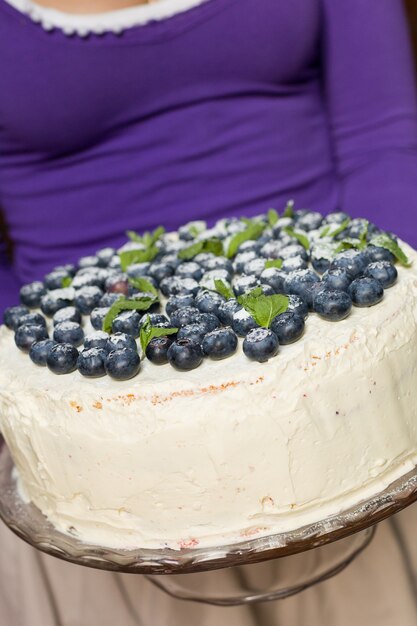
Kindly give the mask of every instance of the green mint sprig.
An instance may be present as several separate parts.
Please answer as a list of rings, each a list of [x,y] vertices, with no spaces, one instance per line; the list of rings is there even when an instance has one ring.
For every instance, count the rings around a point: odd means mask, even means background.
[[[61,285],[62,288],[67,288],[71,286],[72,284],[73,278],[70,276],[66,276],[62,278]]]
[[[214,279],[215,291],[225,298],[227,300],[234,298],[234,293],[231,287],[223,281],[220,279]]]
[[[126,271],[129,266],[133,264],[140,263],[149,262],[153,261],[158,254],[160,250],[154,245],[144,249],[136,249],[123,251],[119,253],[120,262],[122,271]]]
[[[277,223],[279,219],[279,215],[277,211],[276,210],[272,208],[268,210],[267,215],[267,219],[269,227],[273,227]]]
[[[375,246],[384,248],[388,250],[393,254],[400,264],[406,267],[410,267],[412,263],[408,257],[395,240],[387,234],[379,234],[381,235],[376,235],[371,238],[369,244]]]
[[[327,237],[335,238],[338,234],[342,233],[347,227],[351,221],[350,218],[346,218],[341,224],[335,227],[337,228],[332,228],[331,224],[326,225],[322,230],[320,234],[320,238]]]
[[[163,226],[160,226],[152,232],[147,231],[140,235],[134,231],[130,230],[125,233],[131,241],[144,244],[146,248],[148,248],[154,245],[166,231]]]
[[[112,324],[114,320],[121,312],[129,310],[146,311],[159,300],[151,295],[141,296],[130,298],[123,297],[113,303],[103,321],[103,331],[111,334],[112,328]]]
[[[289,299],[288,296],[280,294],[269,295],[269,296],[263,294],[261,287],[258,287],[248,293],[238,297],[238,302],[242,305],[244,309],[250,313],[259,326],[269,328],[274,318],[278,315],[287,311],[289,303]]]
[[[158,291],[150,281],[143,277],[128,277],[128,281],[132,286],[138,290],[143,293],[149,293],[153,295],[159,299],[159,295]]]
[[[217,256],[221,256],[223,253],[223,245],[221,240],[214,238],[209,239],[200,241],[194,243],[187,247],[182,249],[178,254],[178,258],[184,260],[189,260],[193,258],[199,254],[203,252],[211,253]]]
[[[262,234],[266,226],[265,224],[257,221],[250,221],[250,224],[246,220],[247,227],[242,231],[235,234],[231,239],[228,246],[226,254],[227,258],[231,258],[235,256],[237,252],[240,245],[244,242],[250,240],[255,240],[259,238]]]
[[[265,265],[265,269],[274,268],[276,268],[281,269],[281,268],[283,264],[283,259],[279,258],[277,259],[270,259],[266,260]]]
[[[283,213],[283,217],[288,218],[293,218],[294,216],[294,204],[295,206],[294,200],[290,200],[288,201]]]
[[[308,251],[310,247],[310,243],[308,238],[306,234],[299,230],[295,230],[295,229],[289,226],[284,228],[284,230],[289,236],[293,237],[298,240],[299,243]]]
[[[143,354],[146,355],[146,349],[152,339],[154,338],[172,335],[177,333],[179,329],[174,327],[169,328],[165,328],[152,326],[149,315],[147,315],[144,323],[142,324],[140,332],[140,343],[142,350]]]

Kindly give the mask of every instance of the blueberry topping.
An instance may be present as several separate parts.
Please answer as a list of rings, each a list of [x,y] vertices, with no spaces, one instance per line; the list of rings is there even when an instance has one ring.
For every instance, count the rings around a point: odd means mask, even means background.
[[[173,327],[181,327],[193,323],[197,320],[197,316],[201,314],[198,309],[194,306],[188,306],[179,308],[173,311],[170,317],[170,320]]]
[[[93,309],[99,306],[100,301],[103,294],[102,290],[96,286],[87,286],[83,287],[76,292],[75,299],[75,305],[79,310],[82,314],[86,315],[91,313]]]
[[[137,312],[139,311],[132,310],[121,312],[114,320],[112,324],[112,329],[113,333],[124,333],[131,336],[135,338],[139,336],[139,327],[141,319],[141,315]]]
[[[105,332],[100,330],[91,333],[85,337],[84,342],[84,349],[98,348],[103,349],[106,351],[111,351],[114,347],[109,348],[109,335]]]
[[[29,284],[23,286],[20,290],[20,299],[22,304],[30,308],[37,308],[40,306],[41,298],[46,292],[46,289],[43,283],[39,281],[36,281]]]
[[[103,327],[104,320],[107,314],[111,307],[97,307],[91,312],[90,319],[91,324],[94,329],[98,331],[102,329]]]
[[[225,301],[224,297],[219,294],[215,292],[211,292],[202,290],[197,296],[196,295],[195,304],[199,311],[203,313],[211,313],[217,316],[218,314],[219,306]]]
[[[33,363],[40,366],[46,366],[47,358],[51,350],[56,344],[53,340],[49,339],[43,339],[35,342],[30,346],[29,355]]]
[[[207,328],[204,324],[200,323],[193,323],[181,327],[178,332],[177,337],[178,339],[182,339],[186,338],[191,340],[201,345],[205,336],[208,332]]]
[[[395,257],[390,251],[385,248],[370,245],[366,250],[366,252],[370,262],[387,261],[391,263],[395,263]]]
[[[293,257],[301,256],[304,260],[308,260],[308,254],[304,247],[298,244],[291,244],[282,248],[280,252],[280,257],[284,260]]]
[[[105,288],[108,293],[122,294],[127,296],[129,291],[129,283],[126,276],[123,274],[115,275],[108,278],[105,283]]]
[[[115,380],[126,380],[136,376],[140,369],[140,358],[136,350],[134,350],[127,348],[120,348],[122,349],[115,350],[109,353],[105,362],[105,368],[107,373]]]
[[[132,336],[125,333],[117,332],[118,333],[111,334],[108,338],[108,342],[107,346],[108,352],[115,350],[118,350],[123,348],[127,348],[137,350],[137,345],[135,340]]]
[[[159,262],[157,263],[153,263],[149,268],[148,274],[159,284],[163,279],[170,277],[174,274],[174,267],[173,267],[167,263]]]
[[[234,331],[237,335],[241,337],[245,337],[249,331],[259,326],[249,312],[242,308],[233,314],[232,318],[231,325]]]
[[[268,284],[272,288],[275,293],[284,293],[284,282],[287,277],[286,273],[280,269],[271,267],[264,270],[260,277],[262,284]]]
[[[185,338],[183,339],[179,339],[173,343],[168,350],[167,354],[169,363],[174,367],[179,370],[185,371],[197,368],[201,363],[203,359],[203,353],[200,344],[195,342],[190,339]]]
[[[195,306],[194,296],[190,294],[185,294],[183,295],[176,295],[170,297],[166,304],[166,311],[167,315],[171,316],[174,311],[180,308],[186,307]]]
[[[232,328],[220,328],[212,331],[205,335],[202,344],[203,352],[212,359],[219,360],[231,356],[236,351],[238,343],[238,339]]]
[[[76,347],[80,346],[83,342],[84,338],[84,332],[80,325],[74,322],[61,322],[55,326],[53,333],[53,338],[57,343],[61,343],[70,344]]]
[[[298,270],[303,270],[307,269],[308,265],[307,261],[301,256],[297,255],[284,260],[282,266],[282,271],[287,272],[292,272]]]
[[[99,308],[106,308],[111,307],[113,303],[119,300],[119,299],[123,297],[123,294],[115,292],[111,293],[105,293],[100,300],[98,309]]]
[[[73,303],[75,294],[74,290],[71,286],[70,288],[66,288],[58,289],[51,291],[47,293],[41,297],[41,309],[44,314],[51,317],[59,310],[66,307],[71,306]]]
[[[350,285],[353,279],[351,274],[347,271],[340,268],[336,268],[327,270],[323,275],[322,279],[322,283],[327,289],[333,290],[348,291]]]
[[[352,299],[346,291],[342,291],[323,289],[318,293],[314,299],[314,311],[326,320],[333,321],[340,321],[348,316],[352,307]]]
[[[371,278],[377,279],[381,284],[384,289],[391,287],[396,281],[398,276],[398,273],[395,267],[391,262],[387,261],[377,261],[369,264],[365,270],[364,275]]]
[[[32,344],[35,342],[48,338],[48,333],[44,325],[22,325],[17,328],[15,335],[15,342],[18,348],[24,352],[28,353]]]
[[[45,288],[49,290],[53,290],[60,289],[62,286],[64,279],[72,277],[71,275],[67,270],[63,269],[55,269],[44,277],[44,284]]]
[[[330,266],[330,269],[334,269],[338,268],[343,269],[349,273],[354,278],[355,278],[362,274],[365,269],[368,260],[365,255],[358,251],[353,249],[349,249],[336,255]]]
[[[78,357],[79,354],[77,348],[70,344],[56,344],[52,348],[47,356],[47,360],[46,363],[48,368],[55,374],[61,375],[71,373],[76,369]]]
[[[235,279],[233,283],[233,291],[237,297],[246,293],[254,289],[258,286],[259,282],[258,278],[255,276],[242,276]]]
[[[30,313],[29,309],[25,306],[13,306],[15,307],[10,307],[5,310],[3,317],[4,324],[11,330],[15,330],[18,328],[21,318]]]
[[[72,306],[68,306],[58,310],[53,316],[53,324],[56,325],[62,322],[74,322],[81,325],[82,320],[82,316],[78,309]]]
[[[20,318],[18,323],[18,327],[22,326],[23,325],[40,325],[45,327],[46,329],[46,321],[44,317],[40,314],[38,313],[28,313]]]
[[[78,356],[77,365],[78,370],[83,377],[96,378],[104,376],[106,373],[105,362],[106,364],[107,353],[104,349],[97,347],[93,347],[88,349],[84,349]]]
[[[196,295],[200,287],[198,282],[191,278],[182,278],[175,276],[163,279],[160,284],[160,288],[163,294],[167,297],[177,295],[185,295],[190,294],[194,296]]]
[[[89,255],[87,256],[81,257],[78,262],[78,267],[83,269],[86,268],[96,267],[99,266],[100,262],[99,258],[97,256],[93,255]]]
[[[377,279],[368,277],[355,279],[350,285],[349,292],[354,305],[358,307],[367,307],[375,305],[382,300],[384,291],[382,285]]]
[[[157,365],[161,365],[168,362],[168,358],[167,354],[169,349],[173,342],[172,338],[167,336],[163,337],[156,337],[151,340],[148,345],[146,349],[146,357],[153,363]]]
[[[279,349],[279,343],[277,335],[272,330],[264,328],[255,328],[248,333],[243,342],[243,352],[249,359],[261,362],[265,362],[276,355]]]
[[[240,304],[238,303],[236,299],[230,299],[220,305],[218,311],[218,317],[223,324],[229,326],[232,324],[233,314],[242,308]]]
[[[300,296],[293,294],[288,295],[289,301],[287,310],[296,313],[305,319],[308,315],[308,306],[306,302]]]
[[[289,311],[287,311],[275,317],[271,324],[271,330],[277,335],[280,345],[285,345],[290,344],[298,340],[303,334],[305,327],[304,318],[296,313]]]
[[[190,261],[191,262],[185,262],[178,266],[175,272],[176,275],[183,278],[190,278],[194,279],[199,282],[203,274],[203,270],[198,263]]]
[[[220,326],[220,322],[217,316],[211,313],[198,313],[195,317],[194,322],[201,324],[207,329],[207,333],[219,327]]]

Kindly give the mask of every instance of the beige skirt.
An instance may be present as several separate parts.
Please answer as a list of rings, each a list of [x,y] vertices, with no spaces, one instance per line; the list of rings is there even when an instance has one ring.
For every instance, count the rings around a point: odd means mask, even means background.
[[[343,572],[336,577],[287,600],[260,604],[249,607],[221,608],[176,600],[164,594],[141,576],[115,574],[93,570],[69,564],[39,553],[14,536],[7,528],[0,524],[0,626],[417,626],[417,504],[380,524],[374,542]],[[210,578],[220,574],[213,572],[204,577],[204,584],[210,584]],[[220,576],[234,575],[225,569]],[[274,562],[268,564],[273,574]]]

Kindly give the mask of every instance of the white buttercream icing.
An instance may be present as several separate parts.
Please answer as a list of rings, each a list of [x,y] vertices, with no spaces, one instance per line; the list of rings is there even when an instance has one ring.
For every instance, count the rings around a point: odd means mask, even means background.
[[[417,464],[417,253],[406,247],[415,264],[409,269],[399,268],[399,279],[380,304],[368,309],[355,309],[345,321],[330,323],[310,314],[303,339],[289,346],[281,346],[279,355],[265,364],[248,361],[242,351],[222,362],[206,360],[198,369],[180,374],[168,365],[158,367],[145,360],[139,375],[129,382],[82,378],[78,372],[61,377],[35,365],[14,347],[13,332],[0,328],[0,425],[16,464],[25,493],[60,530],[74,532],[85,541],[123,548],[221,544],[250,536],[290,530],[333,514],[378,492]]]

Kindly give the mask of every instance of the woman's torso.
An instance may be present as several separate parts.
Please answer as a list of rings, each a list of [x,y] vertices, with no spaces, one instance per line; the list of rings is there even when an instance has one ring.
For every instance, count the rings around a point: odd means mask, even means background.
[[[145,229],[161,223],[170,228],[195,217],[213,219],[221,215],[257,212],[281,205],[291,196],[300,204],[327,211],[337,207],[337,189],[320,79],[320,0],[294,0],[290,3],[278,3],[274,0],[209,0],[172,18],[129,29],[120,35],[67,36],[58,30],[47,32],[0,0],[0,200],[15,247],[16,270],[21,280],[32,280],[55,264],[120,240],[127,228]]]

